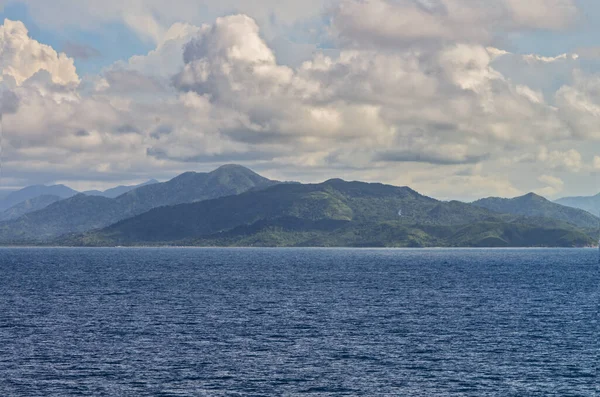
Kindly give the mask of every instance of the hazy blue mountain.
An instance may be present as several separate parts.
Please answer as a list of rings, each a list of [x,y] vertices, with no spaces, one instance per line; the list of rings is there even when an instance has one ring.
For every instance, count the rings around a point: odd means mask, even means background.
[[[117,202],[113,199],[97,196],[88,196],[79,194],[73,197],[56,202],[41,210],[23,215],[17,219],[0,223],[0,241],[7,243],[38,243],[65,233],[74,232],[80,232],[103,227],[122,216],[122,212]]]
[[[569,223],[582,228],[597,228],[599,219],[588,212],[575,208],[569,207],[552,202],[534,193],[531,193],[520,197],[510,199],[500,198],[488,198],[475,201],[474,205],[500,213],[504,213],[520,215],[532,217],[541,217],[553,219]]]
[[[14,192],[14,190],[0,190],[0,200],[4,199],[5,197]]]
[[[280,183],[263,177],[249,169],[238,165],[224,165],[209,173],[186,172],[166,182],[142,187],[129,192],[117,198],[120,203],[136,214],[140,214],[156,207],[194,202],[242,193],[252,189],[260,189]]]
[[[568,197],[557,200],[555,203],[570,207],[581,209],[591,213],[592,214],[598,216],[600,213],[600,193],[594,196],[584,197]]]
[[[0,221],[15,219],[25,214],[43,209],[49,205],[66,198],[72,197],[79,192],[63,185],[45,186],[37,185],[39,186],[31,186],[12,193],[7,193],[4,200],[0,200],[0,210],[6,208],[0,214]],[[119,186],[103,191],[93,190],[82,193],[89,196],[100,196],[110,198],[115,198],[123,194],[140,187],[157,183],[159,182],[153,179],[142,184],[131,186]],[[4,207],[25,197],[25,199],[7,208]]]
[[[135,217],[121,221],[102,230],[68,238],[63,243],[90,245],[128,245],[151,244],[287,246],[553,246],[575,246],[592,244],[593,240],[586,232],[566,223],[557,220],[500,214],[478,206],[457,202],[442,202],[422,195],[409,188],[338,180],[331,180],[320,184],[277,185],[261,190],[195,203],[157,208]]]
[[[110,198],[115,198],[121,195],[129,192],[140,187],[160,183],[156,180],[152,179],[148,181],[141,184],[128,186],[122,186],[124,185],[119,186],[103,191],[96,190],[84,191],[83,194],[91,196],[100,196]]]
[[[70,245],[137,245],[148,244],[288,246],[371,246],[394,247],[459,246],[585,246],[595,243],[593,232],[597,219],[587,212],[562,206],[533,195],[510,200],[500,199],[479,200],[475,205],[455,201],[443,202],[422,195],[407,187],[398,187],[374,183],[350,182],[334,179],[318,184],[284,184],[269,180],[242,166],[227,165],[208,173],[185,173],[167,182],[142,186],[113,198],[80,194],[51,204],[44,208],[0,224],[0,242],[22,244],[56,243]]]
[[[37,211],[47,207],[47,206],[56,202],[62,200],[62,198],[58,196],[50,195],[42,195],[24,201],[0,213],[0,221],[4,221],[18,218],[23,215],[28,213]]]
[[[192,202],[240,193],[251,189],[267,187],[277,183],[261,176],[246,168],[240,166],[228,165],[208,173],[187,172],[167,182],[147,185],[128,192],[113,199],[99,196],[89,196],[82,194],[54,203],[39,211],[29,213],[15,220],[0,223],[0,243],[30,242],[42,242],[67,233],[77,233],[107,226],[120,220],[140,214],[150,209],[161,206]]]
[[[61,198],[68,198],[78,194],[78,192],[64,185],[54,185],[50,186],[38,185],[33,185],[8,194],[4,199],[0,200],[0,211],[3,211],[23,202],[40,196],[57,196]]]

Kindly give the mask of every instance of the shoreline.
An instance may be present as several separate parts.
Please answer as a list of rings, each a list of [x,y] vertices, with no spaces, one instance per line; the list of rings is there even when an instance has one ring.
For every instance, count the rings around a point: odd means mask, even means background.
[[[570,247],[552,246],[538,247],[534,246],[530,247],[517,246],[501,247],[443,247],[434,247],[358,247],[336,246],[329,247],[309,246],[208,246],[164,245],[143,245],[121,246],[84,246],[34,245],[8,245],[6,246],[0,246],[0,249],[263,249],[267,250],[286,249],[337,250],[343,249],[348,250],[412,250],[416,251],[423,250],[548,250],[552,249],[569,250],[584,250],[599,249],[599,246]]]

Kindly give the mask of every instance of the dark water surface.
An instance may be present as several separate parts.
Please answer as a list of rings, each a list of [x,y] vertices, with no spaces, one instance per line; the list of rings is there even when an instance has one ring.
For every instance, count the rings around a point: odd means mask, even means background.
[[[466,396],[594,396],[597,389],[598,339],[598,250],[379,250],[265,249],[0,249],[0,396],[259,396],[263,395]]]

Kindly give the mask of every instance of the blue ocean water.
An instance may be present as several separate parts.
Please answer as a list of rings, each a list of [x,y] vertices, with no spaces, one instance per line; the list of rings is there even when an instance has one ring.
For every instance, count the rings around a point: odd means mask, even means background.
[[[0,249],[0,396],[303,396],[594,396],[597,390],[598,336],[598,250],[366,250],[324,249]]]

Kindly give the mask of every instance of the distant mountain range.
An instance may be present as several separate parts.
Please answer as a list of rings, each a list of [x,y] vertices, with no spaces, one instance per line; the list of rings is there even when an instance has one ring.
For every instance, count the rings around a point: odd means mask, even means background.
[[[586,211],[592,214],[597,216],[600,212],[600,193],[594,196],[585,197],[568,197],[557,200],[556,203],[562,205],[581,209]]]
[[[534,198],[529,210],[531,217],[518,211],[500,212],[477,205],[458,202],[443,202],[422,195],[409,188],[334,179],[320,184],[280,184],[263,189],[201,202],[157,208],[135,217],[129,218],[103,229],[63,239],[62,243],[76,245],[164,245],[237,246],[363,246],[388,247],[466,246],[483,247],[526,246],[586,246],[594,244],[593,231],[588,226],[598,220],[583,211],[574,210],[581,218],[578,224],[565,221],[563,213],[572,209],[553,204],[554,213],[547,209],[537,209],[535,202],[546,205],[543,201]]]
[[[100,195],[78,194],[68,198],[44,195],[12,209],[14,219],[0,222],[0,244],[45,244],[82,246],[155,245],[232,246],[342,246],[365,247],[493,247],[590,246],[597,243],[598,218],[588,212],[554,203],[534,194],[512,199],[489,198],[470,203],[440,201],[420,194],[409,188],[374,183],[352,182],[334,179],[318,184],[283,183],[267,179],[242,166],[226,165],[208,173],[187,172],[163,184],[152,181],[112,198]],[[26,209],[45,206],[39,210],[22,214]]]
[[[36,185],[6,194],[0,201],[0,221],[15,219],[28,213],[40,210],[58,201],[72,197],[80,193],[64,185],[54,185],[50,186]],[[139,187],[157,183],[159,182],[153,179],[142,184],[130,186],[119,186],[103,191],[93,190],[81,193],[89,196],[98,196],[110,198],[115,198]]]
[[[84,194],[90,196],[99,196],[109,198],[115,198],[121,195],[129,192],[140,187],[154,184],[159,183],[156,179],[153,179],[141,184],[130,186],[123,186],[123,185],[108,189],[104,191],[94,190],[87,191],[81,192]]]
[[[0,243],[29,243],[34,244],[51,241],[64,234],[79,233],[108,226],[119,221],[145,212],[156,207],[186,203],[241,193],[250,189],[266,187],[277,183],[261,176],[244,167],[227,165],[209,173],[200,173],[188,172],[164,183],[146,184],[114,198],[81,194],[53,203],[38,211],[28,213],[16,219],[0,223]]]
[[[63,197],[52,195],[41,195],[23,201],[11,207],[0,213],[0,221],[4,221],[18,218],[28,213],[37,211],[47,207],[47,206],[63,199]]]
[[[20,190],[10,193],[0,201],[0,211],[4,211],[16,205],[19,205],[28,200],[34,199],[41,196],[54,196],[63,199],[71,197],[79,193],[78,192],[66,186],[62,185],[45,186],[41,185],[36,185],[34,186],[30,186]]]
[[[504,213],[534,217],[543,217],[557,220],[569,223],[575,226],[585,228],[598,228],[598,218],[588,212],[581,209],[569,207],[552,202],[534,193],[531,193],[526,195],[512,199],[496,198],[488,198],[475,201],[474,205],[500,213]]]

